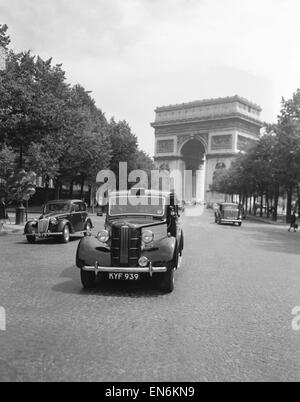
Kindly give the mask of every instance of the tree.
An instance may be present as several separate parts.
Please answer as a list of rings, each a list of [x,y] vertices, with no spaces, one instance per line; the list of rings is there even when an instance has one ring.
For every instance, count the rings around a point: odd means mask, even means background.
[[[29,200],[30,196],[35,193],[36,183],[36,175],[33,171],[26,172],[23,168],[11,175],[7,181],[8,196],[11,199],[18,202],[19,206],[23,206],[21,202]]]
[[[7,183],[8,179],[12,176],[16,168],[16,162],[17,156],[16,154],[11,147],[5,145],[1,148],[0,153],[0,186],[1,192],[6,193],[7,193],[8,189],[7,188]]]
[[[253,208],[256,212],[256,200],[260,198],[260,214],[263,214],[264,205],[266,202],[268,215],[270,210],[269,206],[270,202],[274,197],[275,191],[275,185],[278,181],[278,170],[276,156],[278,141],[276,136],[273,131],[269,133],[266,129],[266,133],[250,148],[245,153],[241,153],[233,162],[230,168],[225,170],[221,170],[216,173],[211,190],[231,195],[238,194],[241,201],[247,210],[247,202],[248,198],[253,199]]]
[[[5,145],[1,148],[0,153],[0,178],[3,180],[7,179],[13,172],[15,170],[16,158],[16,154],[11,147]]]
[[[31,142],[38,142],[45,137],[50,134],[54,137],[65,130],[65,124],[68,119],[66,115],[69,98],[69,87],[65,81],[65,74],[60,65],[52,66],[52,60],[43,61],[40,57],[35,57],[29,52],[25,52],[17,54],[9,52],[7,60],[7,66],[5,70],[0,72],[0,143],[6,142],[10,146],[19,151],[19,167],[23,166],[24,156]]]
[[[1,23],[0,26],[0,48],[1,46],[6,50],[7,50],[10,43],[10,38],[8,34],[7,36],[8,26],[6,24],[2,25]]]
[[[83,193],[84,184],[94,185],[98,171],[109,167],[111,155],[110,128],[104,115],[101,110],[97,108],[88,91],[86,91],[81,86],[77,85],[71,90],[71,101],[69,106],[70,116],[68,131],[68,135],[64,137],[64,150],[60,162],[60,181],[67,178],[70,182],[70,195],[72,195],[73,182],[79,182],[81,185],[81,197]]]
[[[113,119],[111,119],[110,124],[110,136],[112,148],[112,158],[110,164],[111,170],[115,173],[118,178],[119,174],[119,162],[127,162],[128,172],[134,170],[136,165],[134,156],[136,155],[138,148],[137,142],[137,138],[132,132],[130,127],[126,121],[119,121],[118,123]]]
[[[294,189],[297,188],[298,207],[300,205],[300,193],[299,189],[300,179],[300,89],[298,89],[289,100],[282,99],[282,106],[280,115],[278,121],[278,164],[280,167],[280,181],[282,186],[284,186],[287,192],[287,222],[290,222],[292,210],[292,202]]]
[[[156,168],[155,167],[153,159],[146,153],[143,150],[137,149],[134,156],[132,157],[133,161],[133,169],[135,169],[144,170],[147,174],[150,179],[151,171]]]

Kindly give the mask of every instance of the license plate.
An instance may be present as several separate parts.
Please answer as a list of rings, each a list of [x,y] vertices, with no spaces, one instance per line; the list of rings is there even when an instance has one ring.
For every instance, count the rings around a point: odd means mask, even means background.
[[[108,277],[110,281],[111,280],[122,280],[131,281],[135,281],[139,280],[140,276],[139,274],[127,273],[110,273]]]

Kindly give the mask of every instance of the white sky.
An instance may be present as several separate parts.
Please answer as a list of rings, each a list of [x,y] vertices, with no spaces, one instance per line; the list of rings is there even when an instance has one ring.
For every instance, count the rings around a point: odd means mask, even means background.
[[[281,96],[291,97],[294,91],[300,87],[300,0],[96,0],[0,0],[0,23],[8,25],[13,48],[17,50],[29,49],[45,58],[53,57],[55,63],[63,63],[69,82],[82,84],[86,89],[91,90],[98,106],[110,117],[127,120],[139,139],[140,147],[152,155],[154,146],[154,132],[149,123],[154,120],[154,110],[156,106],[238,94],[262,106],[263,110],[262,119],[268,121],[275,121],[280,109]]]

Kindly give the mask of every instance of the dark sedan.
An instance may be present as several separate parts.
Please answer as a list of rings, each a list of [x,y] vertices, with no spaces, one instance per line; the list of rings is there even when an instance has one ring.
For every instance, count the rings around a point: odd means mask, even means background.
[[[239,226],[243,225],[242,224],[242,209],[240,205],[233,203],[222,203],[218,205],[218,207],[215,212],[215,222],[219,224],[229,223],[234,225],[236,224]]]
[[[86,235],[90,233],[93,227],[92,222],[88,215],[86,204],[80,200],[61,200],[57,201],[51,201],[46,204],[43,209],[42,216],[38,219],[28,221],[25,226],[24,233],[29,243],[34,243],[37,238],[44,238],[55,237],[64,243],[68,243],[71,235]]]

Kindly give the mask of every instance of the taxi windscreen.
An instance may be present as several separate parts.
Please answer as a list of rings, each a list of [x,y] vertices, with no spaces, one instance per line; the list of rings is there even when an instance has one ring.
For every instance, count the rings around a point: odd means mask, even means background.
[[[161,217],[164,215],[165,207],[165,201],[164,197],[132,196],[120,196],[111,198],[109,202],[109,216],[128,215],[145,215]]]

